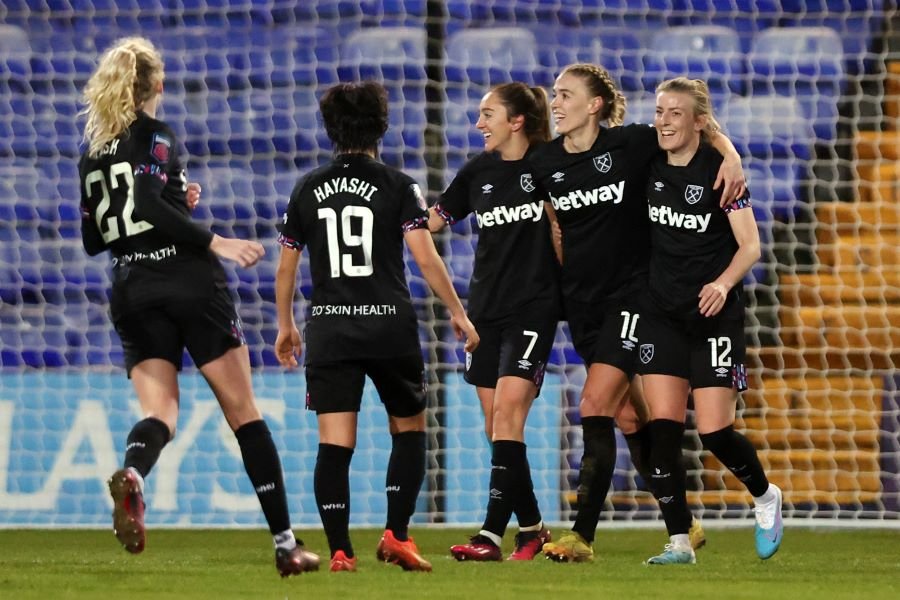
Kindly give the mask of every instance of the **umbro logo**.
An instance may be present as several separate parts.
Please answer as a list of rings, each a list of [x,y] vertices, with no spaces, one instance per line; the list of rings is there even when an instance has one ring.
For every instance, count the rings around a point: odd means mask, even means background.
[[[664,185],[662,182],[658,181],[657,180],[654,184],[655,191],[660,191],[663,189]]]
[[[491,193],[493,186],[492,184],[486,184],[482,186],[482,192],[486,194]]]
[[[518,363],[520,369],[526,370],[532,367],[532,363],[529,361],[525,359],[520,359],[519,358]]]
[[[559,183],[563,181],[565,174],[562,172],[555,172],[551,177],[555,183]]]

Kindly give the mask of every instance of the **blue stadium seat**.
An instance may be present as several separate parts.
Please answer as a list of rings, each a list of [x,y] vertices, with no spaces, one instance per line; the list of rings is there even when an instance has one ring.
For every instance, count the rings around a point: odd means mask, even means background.
[[[352,81],[370,79],[385,82],[424,82],[427,78],[425,71],[426,59],[426,31],[420,27],[380,27],[356,31],[342,44],[337,76],[343,81]]]
[[[652,93],[646,93],[627,98],[626,111],[624,122],[626,124],[634,123],[645,124],[650,124],[654,123],[656,110],[656,95]]]
[[[538,48],[539,60],[545,73],[541,80],[535,82],[551,88],[554,79],[565,66],[575,63],[591,63],[599,65],[608,70],[619,87],[624,91],[643,90],[641,75],[644,69],[643,58],[646,51],[645,44],[637,33],[627,29],[602,26],[598,27],[563,27],[541,26],[534,31],[542,42]]]
[[[515,27],[500,27],[488,29],[468,29],[457,32],[448,39],[447,46],[446,77],[449,82],[470,82],[483,85],[491,85],[512,81],[533,82],[539,63],[536,52],[537,46],[535,35],[527,29]]]
[[[479,107],[481,99],[488,88],[484,86],[477,86],[473,85],[465,88],[455,87],[448,87],[447,92],[448,96],[444,112],[444,133],[446,142],[447,160],[447,167],[445,173],[445,181],[447,185],[468,159],[484,149],[484,141],[483,134],[476,129],[475,125],[479,117]]]
[[[718,112],[717,118],[727,134],[741,154],[749,154],[759,158],[795,158],[802,161],[812,159],[812,147],[815,136],[812,125],[804,116],[800,103],[796,98],[785,96],[754,95],[746,98],[732,97]]]
[[[646,89],[652,90],[663,80],[679,76],[706,80],[712,95],[726,96],[732,93],[741,94],[745,92],[746,67],[736,32],[724,26],[707,25],[675,27],[659,31],[653,36],[650,49],[645,58],[646,73],[644,79]]]
[[[758,221],[769,221],[776,220],[791,223],[798,217],[808,212],[809,206],[804,196],[807,176],[807,164],[788,159],[775,159],[767,160],[752,158],[744,162],[751,198]]]
[[[798,97],[806,117],[811,120],[817,137],[825,142],[835,140],[838,116],[837,103],[844,84],[843,50],[841,39],[834,30],[826,27],[789,27],[768,29],[757,36],[749,60],[753,94],[774,94]]]
[[[200,182],[204,191],[202,202],[207,205],[213,218],[213,227],[228,227],[235,236],[247,239],[256,239],[256,216],[253,204],[253,173],[248,169],[233,165],[213,165],[204,169],[191,169],[190,180]]]

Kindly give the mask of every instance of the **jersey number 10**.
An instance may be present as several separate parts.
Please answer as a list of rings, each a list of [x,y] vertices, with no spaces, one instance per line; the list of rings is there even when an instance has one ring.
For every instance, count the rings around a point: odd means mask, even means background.
[[[318,217],[325,220],[330,268],[332,278],[337,278],[343,275],[350,277],[364,277],[372,275],[374,271],[372,261],[372,236],[374,221],[373,213],[370,208],[363,206],[348,205],[341,210],[339,223],[337,211],[331,208],[318,208]],[[354,255],[341,252],[341,240],[344,247],[361,247],[363,264],[354,264]],[[353,234],[353,219],[359,220],[360,234]],[[341,235],[337,234],[340,228]]]

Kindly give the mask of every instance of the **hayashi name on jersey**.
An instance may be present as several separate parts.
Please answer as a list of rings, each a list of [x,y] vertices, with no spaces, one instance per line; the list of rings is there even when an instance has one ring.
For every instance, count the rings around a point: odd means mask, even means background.
[[[651,206],[648,207],[649,217],[652,222],[677,228],[688,230],[694,230],[700,233],[706,232],[708,228],[711,218],[711,213],[699,214],[687,214],[679,212],[666,205],[660,206]]]
[[[349,193],[357,195],[370,202],[374,193],[378,191],[377,187],[367,182],[355,177],[338,177],[325,181],[313,189],[313,194],[317,202],[321,203],[331,196],[338,193]]]
[[[384,316],[397,314],[397,306],[393,304],[359,304],[355,305],[341,304],[327,304],[323,305],[315,305],[311,307],[311,312],[312,316]]]
[[[479,228],[491,227],[497,225],[501,225],[524,221],[528,221],[537,222],[541,220],[544,210],[544,200],[527,203],[512,207],[502,206],[495,206],[492,210],[484,212],[475,211],[477,223]]]
[[[551,203],[555,210],[560,211],[567,211],[597,204],[599,202],[611,202],[615,204],[621,203],[624,197],[624,192],[625,180],[606,185],[586,191],[582,190],[575,190],[564,195],[558,196],[554,196],[550,194]]]

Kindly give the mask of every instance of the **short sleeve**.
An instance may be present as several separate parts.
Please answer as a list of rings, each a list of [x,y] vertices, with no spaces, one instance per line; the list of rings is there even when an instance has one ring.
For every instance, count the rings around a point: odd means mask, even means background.
[[[407,177],[401,192],[401,228],[404,233],[415,229],[427,228],[428,218],[427,202],[419,185],[412,178]]]
[[[303,232],[300,214],[300,208],[306,186],[305,187],[305,178],[298,182],[293,191],[287,207],[283,215],[278,228],[279,232],[278,243],[284,246],[298,251],[302,250],[306,242],[306,238]]]
[[[434,207],[436,211],[447,223],[451,225],[463,219],[470,214],[472,210],[469,198],[470,180],[468,165],[465,165],[456,175],[448,187]]]

